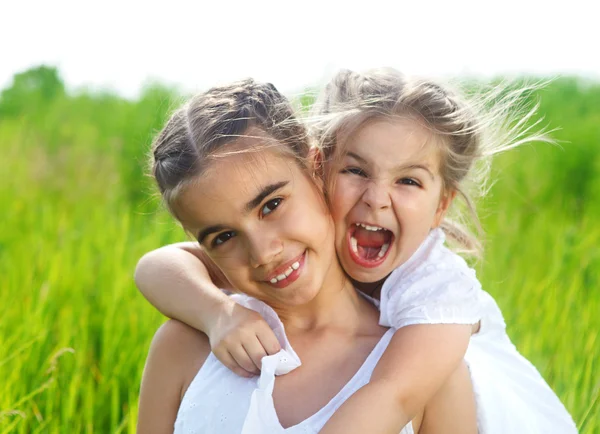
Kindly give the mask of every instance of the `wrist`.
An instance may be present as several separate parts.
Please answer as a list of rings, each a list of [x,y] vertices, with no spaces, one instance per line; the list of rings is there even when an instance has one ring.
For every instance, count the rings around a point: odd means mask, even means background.
[[[226,319],[231,317],[236,305],[235,301],[221,291],[219,289],[219,295],[214,297],[210,302],[206,304],[205,315],[204,328],[203,332],[210,336],[211,332],[220,327]]]

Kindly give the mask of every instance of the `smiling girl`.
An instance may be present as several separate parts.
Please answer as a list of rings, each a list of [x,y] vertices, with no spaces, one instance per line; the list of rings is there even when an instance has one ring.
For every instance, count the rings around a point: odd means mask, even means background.
[[[344,270],[367,296],[380,300],[380,324],[398,329],[374,371],[371,381],[339,408],[322,432],[388,433],[410,421],[456,369],[464,357],[468,363],[477,401],[479,430],[483,433],[575,433],[573,420],[534,367],[518,353],[506,333],[503,317],[495,301],[485,292],[464,260],[444,245],[446,234],[463,249],[473,248],[477,241],[445,216],[457,196],[472,204],[466,190],[475,165],[484,162],[490,155],[531,140],[522,134],[527,117],[518,120],[504,140],[494,140],[494,128],[502,131],[516,94],[497,98],[490,111],[479,113],[466,99],[430,81],[409,79],[391,69],[362,74],[342,72],[331,81],[317,106],[319,113],[316,133],[319,150],[314,156],[320,164],[335,228],[335,248]],[[259,371],[261,358],[279,349],[264,323],[252,313],[240,312],[216,287],[226,288],[229,284],[218,276],[200,248],[190,244],[160,249],[142,258],[135,277],[140,290],[160,310],[208,333],[215,355],[234,371],[246,376]],[[274,285],[281,285],[294,276],[294,263],[280,274],[271,276]],[[208,267],[198,264],[197,257]]]

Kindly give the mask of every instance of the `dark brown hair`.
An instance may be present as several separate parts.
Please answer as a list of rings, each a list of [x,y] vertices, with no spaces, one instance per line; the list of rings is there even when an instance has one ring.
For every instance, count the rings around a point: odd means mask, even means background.
[[[262,83],[247,79],[222,86],[213,88],[194,97],[183,106],[175,111],[153,143],[151,160],[152,172],[167,207],[176,216],[173,206],[182,187],[186,185],[203,172],[211,158],[224,151],[227,145],[242,137],[247,137],[247,132],[252,128],[256,128],[274,140],[266,140],[262,137],[262,144],[257,143],[252,150],[257,150],[269,146],[292,157],[304,167],[309,148],[308,136],[304,125],[294,116],[294,112],[288,100],[270,83]]]

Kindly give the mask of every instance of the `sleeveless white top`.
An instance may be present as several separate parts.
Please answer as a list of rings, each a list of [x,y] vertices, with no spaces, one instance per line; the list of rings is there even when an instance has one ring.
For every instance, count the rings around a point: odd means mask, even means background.
[[[362,386],[369,382],[373,370],[390,341],[394,331],[391,329],[387,331],[352,378],[332,400],[312,416],[293,426],[285,429],[280,424],[274,406],[272,394],[276,375],[282,375],[300,366],[301,362],[285,335],[284,328],[275,311],[261,301],[242,295],[234,295],[237,302],[260,313],[272,328],[280,342],[282,349],[278,354],[263,358],[260,377],[248,378],[239,377],[227,368],[211,353],[191,383],[181,402],[174,428],[176,434],[221,433],[225,434],[318,433],[335,411],[347,399]],[[400,434],[414,434],[411,423],[402,430]]]
[[[577,432],[575,424],[566,409],[532,364],[519,353],[508,337],[503,316],[495,300],[481,288],[474,272],[460,256],[450,250],[444,245],[445,235],[441,229],[434,229],[409,260],[392,272],[382,287],[380,306],[380,325],[397,328],[415,324],[480,324],[480,331],[472,336],[465,358],[470,370],[477,407],[479,434],[571,434]]]

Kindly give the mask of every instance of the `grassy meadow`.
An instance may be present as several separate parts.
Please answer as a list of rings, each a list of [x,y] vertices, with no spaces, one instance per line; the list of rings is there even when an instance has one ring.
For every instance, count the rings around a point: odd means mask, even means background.
[[[67,93],[55,69],[42,67],[15,76],[14,83],[0,95],[0,433],[135,433],[139,385],[147,349],[156,328],[164,319],[136,291],[132,277],[137,259],[146,251],[184,238],[184,234],[161,209],[151,182],[145,174],[146,156],[152,137],[179,98],[176,91],[156,85],[148,87],[137,100],[127,100],[110,93],[88,92]],[[499,157],[493,166],[496,182],[481,206],[482,221],[487,234],[485,256],[477,268],[484,287],[494,296],[503,310],[511,337],[522,353],[531,360],[562,399],[583,433],[600,433],[600,134],[600,83],[561,77],[539,92],[541,112],[561,146],[542,144],[520,148]]]

